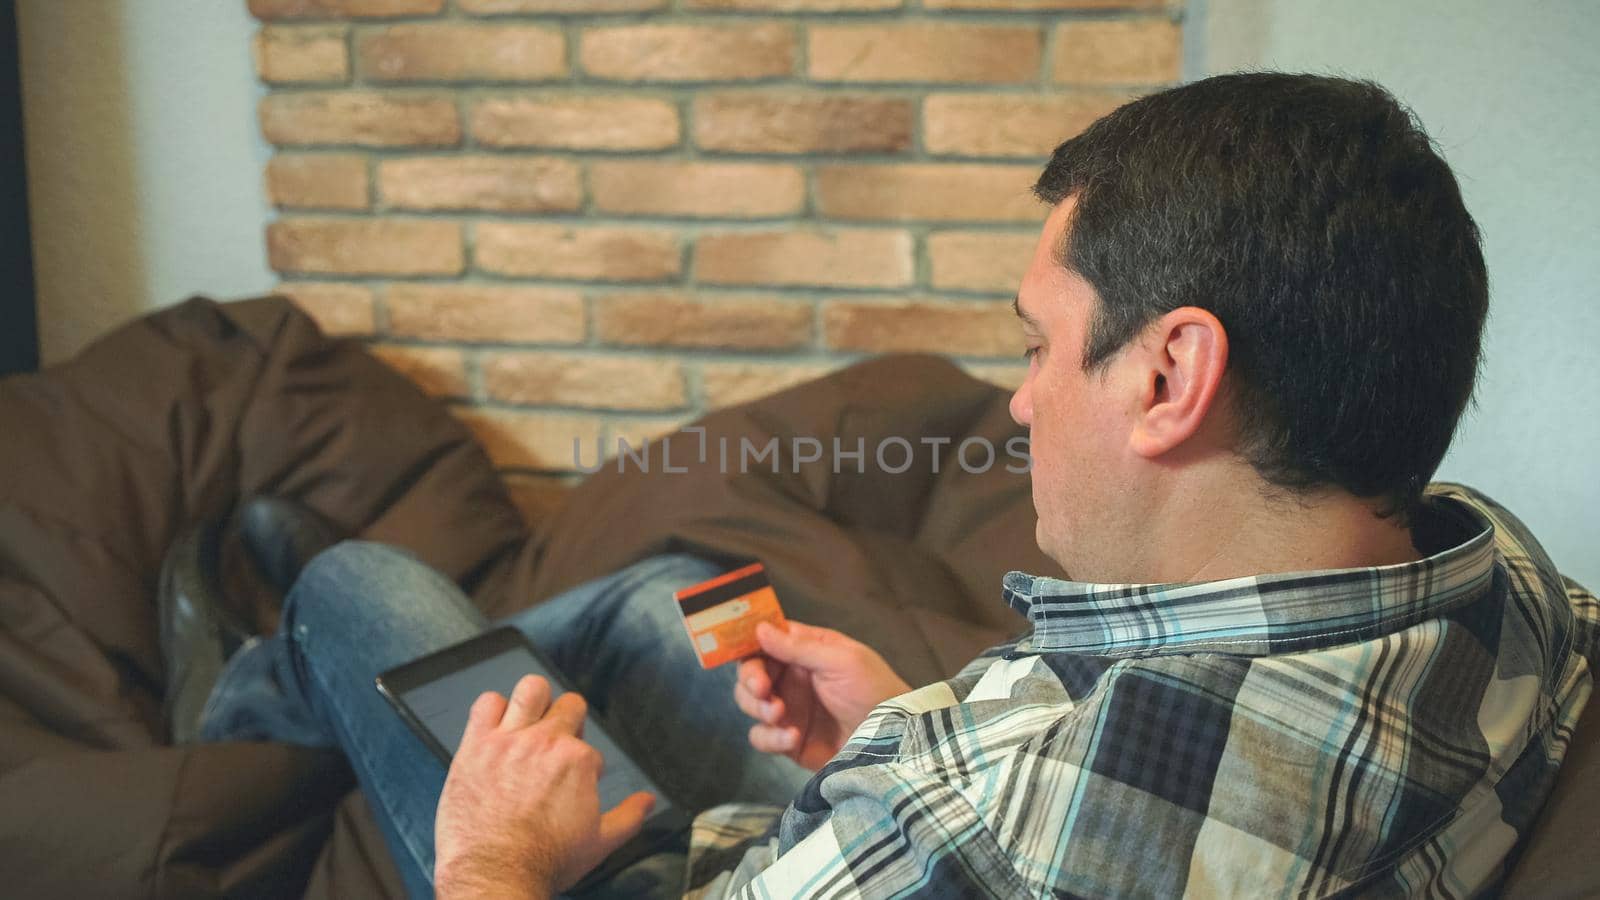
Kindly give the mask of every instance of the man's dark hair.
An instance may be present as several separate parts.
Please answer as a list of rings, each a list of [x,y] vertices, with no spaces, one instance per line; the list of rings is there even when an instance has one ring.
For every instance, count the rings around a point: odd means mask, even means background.
[[[1408,518],[1444,454],[1475,384],[1488,291],[1478,229],[1464,207],[1456,179],[1410,112],[1377,84],[1309,75],[1250,73],[1214,77],[1141,98],[1112,112],[1057,148],[1033,190],[1048,204],[1077,197],[1060,260],[1094,287],[1099,299],[1084,352],[1085,369],[1100,367],[1152,320],[1180,306],[1204,307],[1221,321],[1231,343],[1225,393],[1240,425],[1239,451],[1269,483],[1295,490],[1334,485],[1360,497],[1385,499],[1382,512]]]

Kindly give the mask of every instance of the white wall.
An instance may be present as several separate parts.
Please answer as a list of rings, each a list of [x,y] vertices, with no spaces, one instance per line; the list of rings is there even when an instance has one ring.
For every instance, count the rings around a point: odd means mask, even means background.
[[[1485,361],[1476,399],[1438,476],[1483,489],[1527,522],[1564,573],[1600,590],[1600,330],[1600,22],[1600,4],[1585,0],[1191,0],[1186,27],[1186,76],[1191,78],[1244,68],[1328,72],[1370,78],[1384,85],[1415,111],[1458,175],[1468,207],[1482,231],[1492,288]]]
[[[275,282],[266,264],[262,230],[269,216],[261,175],[269,153],[254,120],[260,91],[253,70],[249,46],[255,26],[243,0],[20,0],[18,14],[31,224],[36,271],[41,352],[46,363],[64,358],[117,323],[198,292],[224,297],[266,292]]]

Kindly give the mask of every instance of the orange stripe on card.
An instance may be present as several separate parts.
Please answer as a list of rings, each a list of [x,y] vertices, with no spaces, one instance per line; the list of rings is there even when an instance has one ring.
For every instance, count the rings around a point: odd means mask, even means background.
[[[706,591],[759,572],[764,569],[764,565],[758,562],[720,576],[675,593],[675,597],[681,600],[698,595]]]

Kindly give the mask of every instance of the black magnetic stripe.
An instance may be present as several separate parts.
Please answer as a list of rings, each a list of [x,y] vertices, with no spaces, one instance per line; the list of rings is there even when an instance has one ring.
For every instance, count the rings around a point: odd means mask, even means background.
[[[741,596],[754,592],[771,585],[766,572],[758,572],[680,600],[681,612],[686,616],[692,615]]]

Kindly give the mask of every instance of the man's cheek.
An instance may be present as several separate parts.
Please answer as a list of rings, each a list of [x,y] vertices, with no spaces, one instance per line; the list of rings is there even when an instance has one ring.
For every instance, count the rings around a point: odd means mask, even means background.
[[[1036,514],[1042,519],[1052,514],[1055,507],[1059,504],[1058,487],[1049,468],[1039,466],[1037,456],[1030,474],[1032,479],[1031,491]]]

